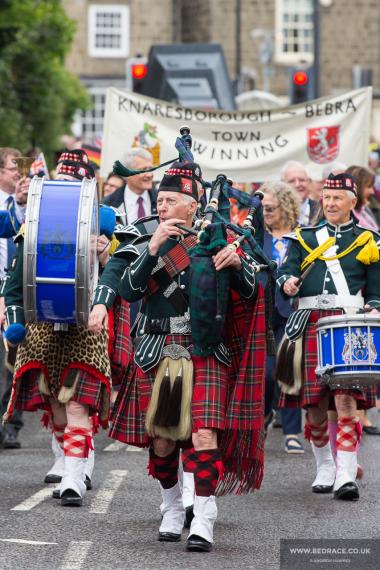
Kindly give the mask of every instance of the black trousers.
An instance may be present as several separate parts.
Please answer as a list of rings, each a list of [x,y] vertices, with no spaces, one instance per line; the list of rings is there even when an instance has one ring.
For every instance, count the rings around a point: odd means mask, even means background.
[[[5,360],[6,354],[2,338],[0,340],[0,392],[1,396],[0,403],[0,442],[3,438],[5,432],[17,434],[23,426],[22,416],[22,412],[18,410],[15,410],[10,421],[4,426],[3,426],[1,421],[4,414],[6,412],[11,393],[13,377],[10,371],[5,367]]]

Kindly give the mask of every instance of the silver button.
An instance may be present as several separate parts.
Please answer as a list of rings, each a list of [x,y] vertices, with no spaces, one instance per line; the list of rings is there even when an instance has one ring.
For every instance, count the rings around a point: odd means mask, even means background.
[[[144,329],[140,329],[140,334],[143,334],[144,333]]]
[[[183,271],[182,270],[181,275],[185,275],[185,271]]]
[[[326,294],[328,293],[328,290],[326,289],[324,289],[323,293]]]
[[[137,355],[140,355],[141,353],[141,351],[137,351]]]
[[[135,271],[133,268],[131,271],[132,276],[134,274],[135,272]]]
[[[181,285],[180,286],[181,289],[185,289],[185,285],[183,284]]]
[[[148,356],[148,357],[152,357],[153,355],[153,353],[149,353]]]
[[[342,236],[339,232],[337,235],[337,238],[341,238]]]
[[[326,277],[325,280],[325,282],[330,282],[330,278],[328,277]]]

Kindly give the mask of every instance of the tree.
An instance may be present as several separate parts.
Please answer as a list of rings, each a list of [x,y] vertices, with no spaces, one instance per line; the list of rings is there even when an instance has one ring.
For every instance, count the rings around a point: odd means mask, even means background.
[[[1,0],[0,8],[0,146],[15,146],[24,151],[31,146],[40,147],[48,154],[59,148],[59,139],[62,134],[69,132],[75,112],[79,109],[85,109],[89,104],[89,98],[79,79],[64,69],[64,57],[69,51],[76,25],[66,14],[59,0]]]

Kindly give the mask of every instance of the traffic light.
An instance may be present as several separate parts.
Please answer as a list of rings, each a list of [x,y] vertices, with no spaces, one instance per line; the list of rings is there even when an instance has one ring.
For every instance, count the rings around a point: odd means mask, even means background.
[[[141,92],[143,81],[148,71],[147,58],[142,56],[136,56],[127,60],[126,83],[126,87],[132,91],[139,93]]]
[[[300,103],[305,102],[313,98],[313,67],[292,67],[290,70],[290,79],[289,98],[291,104],[296,104]]]

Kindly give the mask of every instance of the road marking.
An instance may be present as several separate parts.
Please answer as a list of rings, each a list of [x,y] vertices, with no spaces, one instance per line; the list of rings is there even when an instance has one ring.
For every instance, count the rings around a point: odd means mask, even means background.
[[[132,445],[128,445],[127,447],[127,451],[132,452],[142,452],[143,450],[143,448],[137,447]]]
[[[88,552],[92,544],[92,541],[71,541],[65,555],[62,566],[59,568],[62,570],[80,570],[85,562]]]
[[[24,501],[10,510],[15,511],[26,511],[30,510],[42,502],[47,498],[52,496],[52,489],[49,487],[45,487]]]
[[[90,513],[97,514],[103,514],[107,513],[109,507],[112,501],[114,495],[117,490],[128,473],[128,470],[111,470],[107,477],[102,488],[100,488],[91,504]]]
[[[104,451],[112,452],[115,451],[119,451],[126,448],[127,446],[128,445],[124,443],[119,441],[116,441],[112,443],[105,448]]]
[[[14,539],[10,538],[12,539],[0,539],[0,541],[5,542],[15,543],[18,544],[37,545],[58,545],[58,543],[54,542],[49,542],[35,541],[19,539]]]

